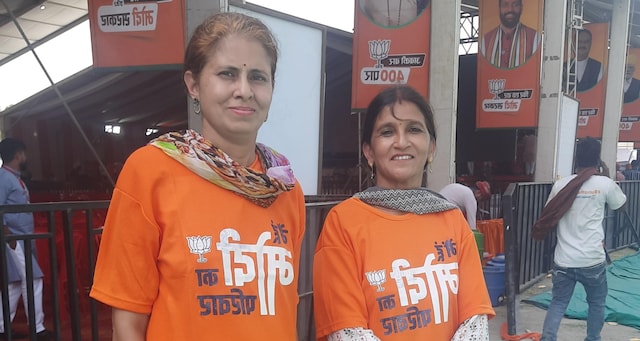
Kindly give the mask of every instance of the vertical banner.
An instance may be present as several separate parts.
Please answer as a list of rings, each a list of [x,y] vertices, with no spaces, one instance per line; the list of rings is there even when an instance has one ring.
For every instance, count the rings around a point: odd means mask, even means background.
[[[397,84],[407,84],[413,87],[424,96],[428,96],[430,30],[430,0],[355,0],[355,22],[353,46],[352,108],[356,111],[365,110],[374,96],[387,86]]]
[[[619,134],[619,142],[640,142],[640,68],[638,64],[640,60],[640,48],[630,48],[628,52],[625,68],[624,87],[623,85],[624,97]]]
[[[541,53],[542,38],[541,34],[544,0],[479,0],[479,18],[480,32],[478,60],[477,93],[476,128],[503,128],[536,127],[538,123]]]
[[[186,31],[185,10],[185,0],[89,0],[88,7],[93,55],[93,63],[95,68],[129,68],[168,65],[181,65],[183,61]]]
[[[586,24],[582,30],[578,31],[577,44],[577,53],[575,72],[577,78],[576,87],[576,96],[580,102],[580,107],[578,121],[577,137],[581,138],[589,136],[600,139],[602,136],[606,91],[606,79],[608,52],[609,23],[594,23],[592,24]]]

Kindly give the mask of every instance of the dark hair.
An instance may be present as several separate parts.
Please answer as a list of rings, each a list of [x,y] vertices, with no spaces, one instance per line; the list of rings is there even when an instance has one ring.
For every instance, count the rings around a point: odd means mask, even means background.
[[[21,141],[17,139],[13,138],[4,138],[0,143],[0,157],[4,163],[8,163],[14,160],[17,153],[26,150],[25,144]]]
[[[581,168],[591,167],[595,167],[599,165],[600,159],[601,145],[599,141],[591,137],[586,137],[578,141],[576,148],[576,167]]]
[[[192,72],[197,80],[208,59],[208,56],[221,40],[232,35],[236,35],[257,40],[264,48],[271,61],[271,67],[272,85],[275,79],[275,75],[278,53],[277,43],[274,36],[266,25],[258,19],[244,14],[232,12],[226,12],[212,15],[196,28],[186,48],[185,53],[183,70]]]
[[[590,40],[592,39],[592,34],[590,30],[586,29],[582,29],[578,30],[579,34],[578,32],[579,35],[586,34],[589,36]]]
[[[432,142],[436,143],[436,134],[433,110],[425,98],[412,87],[405,85],[401,85],[387,88],[382,91],[372,100],[367,108],[363,130],[363,142],[370,145],[375,123],[379,115],[385,107],[390,106],[393,117],[397,118],[393,109],[393,105],[404,101],[408,101],[416,105],[424,117],[427,130],[431,138]]]

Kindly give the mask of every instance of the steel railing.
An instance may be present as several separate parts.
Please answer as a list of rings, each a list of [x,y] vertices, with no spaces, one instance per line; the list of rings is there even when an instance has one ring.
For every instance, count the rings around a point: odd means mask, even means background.
[[[91,286],[99,241],[102,231],[101,222],[96,223],[94,217],[96,211],[106,211],[110,201],[85,201],[81,202],[63,202],[0,206],[0,220],[5,214],[16,213],[30,213],[47,218],[39,221],[41,225],[34,234],[12,235],[0,230],[0,252],[3,256],[0,262],[0,276],[6,279],[8,275],[6,253],[9,241],[23,241],[26,263],[27,284],[28,318],[30,337],[35,340],[35,326],[32,254],[36,253],[35,243],[45,243],[49,250],[48,255],[40,255],[39,259],[47,259],[49,262],[42,262],[43,272],[49,275],[42,295],[50,297],[51,306],[45,308],[45,312],[54,314],[46,318],[53,321],[52,331],[56,340],[69,340],[77,341],[84,339],[99,340],[100,322],[99,313],[108,313],[98,309],[101,304],[87,296]],[[299,289],[300,299],[298,311],[298,337],[300,341],[315,340],[315,325],[313,321],[312,265],[315,246],[325,218],[330,209],[346,197],[342,196],[315,196],[306,198],[306,229],[300,254]],[[9,311],[8,294],[8,283],[2,282],[2,311]],[[4,314],[5,327],[11,325],[9,314]],[[84,325],[89,318],[90,331],[82,330]],[[79,257],[84,258],[85,266],[78,266]],[[10,340],[12,328],[6,327],[6,334]],[[88,311],[80,308],[89,305]],[[77,238],[78,232],[83,238]],[[90,339],[86,334],[90,332]]]

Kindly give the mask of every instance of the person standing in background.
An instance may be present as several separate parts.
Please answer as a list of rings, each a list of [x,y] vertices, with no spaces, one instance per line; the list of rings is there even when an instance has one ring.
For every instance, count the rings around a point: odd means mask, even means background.
[[[601,341],[600,335],[605,319],[605,310],[607,293],[606,256],[603,245],[605,236],[603,226],[606,205],[613,210],[621,208],[626,201],[626,196],[615,182],[607,176],[600,175],[600,158],[601,146],[598,140],[588,137],[579,141],[576,147],[576,174],[561,179],[554,184],[545,207],[539,220],[552,215],[546,213],[557,212],[562,215],[557,224],[557,244],[555,248],[552,272],[552,298],[543,325],[542,341],[555,341],[560,324],[572,296],[577,282],[581,283],[585,289],[588,304],[587,327],[587,335],[585,341]],[[534,224],[533,237],[538,240],[544,239],[545,232],[538,235]],[[576,189],[578,195],[564,198],[567,193],[572,193]],[[559,200],[553,200],[556,196]]]
[[[533,175],[535,172],[535,168],[537,145],[537,138],[535,134],[532,130],[528,130],[525,134],[522,139],[523,147],[523,159],[525,171],[525,175]]]
[[[476,196],[472,189],[462,184],[457,183],[453,183],[447,185],[438,192],[449,201],[457,206],[461,210],[471,229],[476,230],[477,203]]]
[[[5,138],[0,143],[0,156],[3,162],[0,172],[0,205],[12,205],[29,204],[29,190],[21,178],[21,171],[25,169],[27,160],[26,147],[22,141],[12,138]],[[6,251],[6,258],[9,275],[8,282],[9,295],[10,321],[14,320],[20,298],[22,297],[27,317],[29,313],[27,309],[27,283],[24,246],[24,240],[10,243]],[[44,315],[42,303],[43,287],[43,273],[37,261],[35,250],[35,241],[32,241],[33,286],[34,292],[34,305],[36,340],[48,340],[53,335],[44,327]],[[33,213],[28,213],[10,213],[4,214],[3,226],[6,234],[34,234],[34,222]],[[0,339],[6,339],[5,326],[3,316],[5,312],[0,309]],[[12,334],[13,339],[27,336]]]

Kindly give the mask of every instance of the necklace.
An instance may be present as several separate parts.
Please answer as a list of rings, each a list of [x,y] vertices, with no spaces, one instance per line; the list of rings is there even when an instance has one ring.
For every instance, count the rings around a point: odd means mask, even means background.
[[[391,26],[392,24],[391,20],[390,1],[392,0],[387,0],[387,11],[388,15],[387,16],[388,22],[388,26]],[[402,0],[398,0],[399,5],[398,6],[398,11],[397,22],[396,26],[398,26],[400,25],[400,21],[402,4]]]

